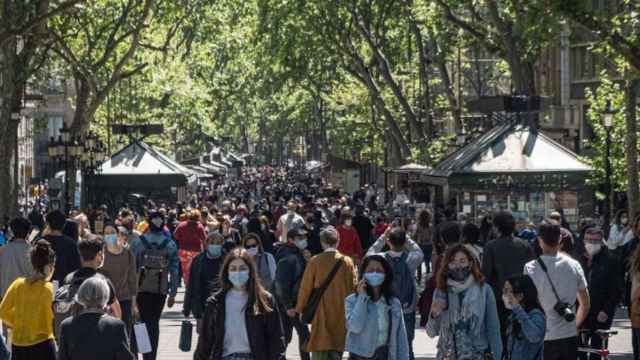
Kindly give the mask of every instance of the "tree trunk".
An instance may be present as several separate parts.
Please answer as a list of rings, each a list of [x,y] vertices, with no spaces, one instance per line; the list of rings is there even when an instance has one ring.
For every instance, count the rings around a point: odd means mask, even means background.
[[[13,195],[16,179],[13,178],[12,170],[14,161],[16,161],[15,146],[17,139],[17,122],[11,119],[11,115],[15,110],[15,96],[17,92],[16,51],[16,46],[15,37],[2,44],[0,48],[0,57],[3,61],[1,68],[2,80],[0,83],[2,100],[0,110],[0,219],[4,219],[5,216],[10,216],[14,215],[17,208],[17,204],[14,199]]]
[[[637,134],[638,130],[637,123],[637,96],[638,98],[637,88],[640,83],[640,79],[636,79],[626,81],[625,88],[625,118],[626,132],[625,145],[627,150],[626,153],[628,187],[627,192],[629,208],[629,214],[632,219],[640,213],[640,195],[638,171],[638,141]]]

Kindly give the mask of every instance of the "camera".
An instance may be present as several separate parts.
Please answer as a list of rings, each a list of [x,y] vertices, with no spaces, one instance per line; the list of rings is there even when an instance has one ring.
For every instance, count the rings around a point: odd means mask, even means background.
[[[554,309],[565,321],[570,322],[574,321],[576,317],[569,304],[562,302],[558,302],[554,307]]]

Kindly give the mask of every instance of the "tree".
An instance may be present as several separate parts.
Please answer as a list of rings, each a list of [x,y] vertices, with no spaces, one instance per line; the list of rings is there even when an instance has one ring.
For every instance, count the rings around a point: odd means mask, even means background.
[[[638,88],[640,84],[640,6],[637,1],[629,1],[613,2],[602,8],[592,6],[593,4],[587,2],[574,0],[558,1],[549,0],[549,7],[584,29],[595,44],[594,49],[615,61],[618,73],[624,78],[624,104],[620,104],[623,109],[625,117],[624,127],[626,132],[624,142],[627,149],[634,149],[638,148],[637,107]],[[637,151],[625,151],[627,188],[629,211],[632,217],[640,213],[640,182],[638,176],[639,167]]]
[[[498,1],[494,0],[475,1],[469,0],[437,0],[444,16],[453,24],[461,29],[489,51],[505,60],[510,68],[513,92],[517,94],[528,95],[537,95],[538,91],[535,85],[535,63],[538,59],[542,49],[549,45],[549,41],[557,32],[557,18],[553,16],[552,9],[539,1],[533,0],[529,1],[513,0]]]
[[[18,185],[17,142],[17,131],[19,123],[19,115],[23,105],[23,96],[27,88],[28,81],[32,79],[42,64],[50,47],[49,40],[46,34],[46,25],[51,17],[60,15],[65,13],[82,1],[72,0],[57,2],[57,6],[53,6],[50,1],[32,1],[2,0],[0,8],[0,83],[1,88],[0,99],[0,205],[0,218],[7,216],[14,216],[17,212]]]

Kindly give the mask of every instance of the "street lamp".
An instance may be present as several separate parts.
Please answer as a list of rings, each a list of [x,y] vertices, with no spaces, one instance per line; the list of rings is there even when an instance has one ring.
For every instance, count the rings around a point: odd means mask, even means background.
[[[62,165],[65,171],[65,184],[64,191],[65,211],[68,213],[71,208],[71,194],[69,177],[70,167],[79,169],[83,175],[87,178],[96,174],[100,173],[101,169],[100,165],[106,160],[108,156],[103,143],[94,132],[90,132],[83,136],[77,136],[73,137],[69,129],[64,122],[57,140],[51,136],[47,149],[49,157],[57,163]]]
[[[613,125],[613,118],[617,111],[612,108],[611,100],[607,99],[605,108],[602,114],[604,128],[606,133],[605,144],[605,194],[604,219],[603,229],[606,235],[609,234],[611,210],[611,193],[612,189],[611,178],[611,161],[610,157],[611,147],[611,132]]]

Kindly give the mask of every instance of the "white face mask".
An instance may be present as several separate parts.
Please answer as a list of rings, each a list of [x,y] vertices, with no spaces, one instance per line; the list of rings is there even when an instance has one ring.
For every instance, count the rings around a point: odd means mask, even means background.
[[[503,294],[502,297],[502,299],[506,309],[510,310],[513,309],[513,304],[510,303],[509,299],[506,294]]]
[[[352,220],[345,220],[345,225],[348,227],[352,226]]]
[[[594,256],[600,252],[602,247],[602,245],[600,244],[586,243],[585,246],[585,248],[587,252],[590,256]]]

